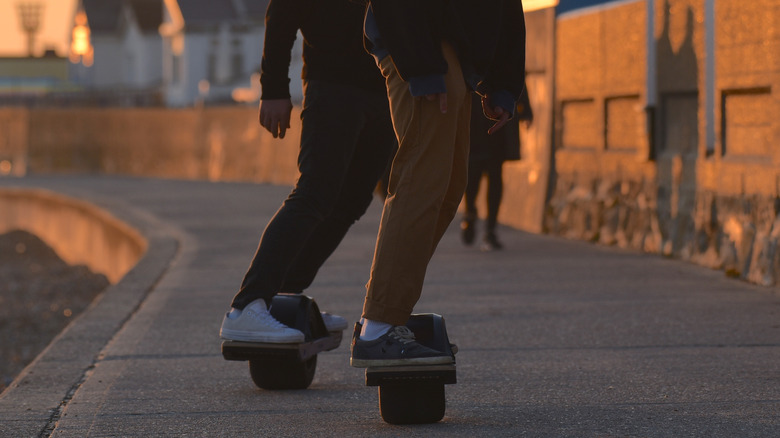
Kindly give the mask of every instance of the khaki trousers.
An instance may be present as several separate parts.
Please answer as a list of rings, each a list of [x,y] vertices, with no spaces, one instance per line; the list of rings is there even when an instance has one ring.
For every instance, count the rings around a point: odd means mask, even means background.
[[[462,76],[460,65],[452,47],[444,43],[443,51],[449,67],[446,79],[448,109],[445,115],[440,112],[438,100],[429,101],[422,97],[412,97],[407,84],[399,76],[389,56],[380,62],[380,67],[386,79],[393,123],[399,145],[391,170],[386,201],[383,209],[362,317],[395,325],[405,325],[420,297],[428,264],[440,240],[456,213],[464,192],[467,180],[471,96]]]

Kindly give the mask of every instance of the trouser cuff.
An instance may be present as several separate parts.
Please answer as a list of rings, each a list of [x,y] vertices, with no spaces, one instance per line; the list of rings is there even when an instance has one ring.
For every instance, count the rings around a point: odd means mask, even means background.
[[[374,301],[366,299],[364,304],[363,317],[370,320],[388,323],[394,326],[405,325],[412,313],[412,309],[405,309],[393,307]]]

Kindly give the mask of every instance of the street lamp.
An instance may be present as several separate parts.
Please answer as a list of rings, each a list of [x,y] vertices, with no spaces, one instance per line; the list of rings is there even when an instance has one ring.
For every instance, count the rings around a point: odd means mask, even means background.
[[[27,34],[28,44],[28,55],[32,58],[34,49],[35,37],[40,27],[41,21],[41,17],[44,6],[42,3],[36,2],[19,2],[17,6],[23,31]]]

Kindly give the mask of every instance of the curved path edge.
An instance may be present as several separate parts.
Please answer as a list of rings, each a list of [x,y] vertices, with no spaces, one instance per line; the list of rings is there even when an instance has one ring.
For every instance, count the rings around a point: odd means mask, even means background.
[[[184,235],[182,231],[144,211],[134,208],[115,199],[98,199],[92,194],[80,199],[55,193],[27,189],[5,188],[4,193],[12,191],[15,196],[23,195],[48,197],[52,202],[69,204],[96,221],[103,221],[106,227],[126,232],[131,240],[145,239],[145,250],[136,263],[95,299],[88,308],[77,317],[26,367],[0,396],[0,417],[14,420],[3,423],[3,436],[48,436],[72,396],[85,380],[105,347],[135,312],[176,258]]]

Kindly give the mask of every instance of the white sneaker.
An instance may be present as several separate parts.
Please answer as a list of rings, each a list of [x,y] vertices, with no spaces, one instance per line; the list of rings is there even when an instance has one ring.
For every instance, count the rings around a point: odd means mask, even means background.
[[[270,314],[263,299],[259,299],[252,302],[236,316],[226,314],[219,335],[224,339],[229,340],[251,342],[282,343],[297,343],[304,342],[305,336],[301,331],[283,325]]]
[[[327,313],[328,312],[321,312],[321,315],[326,327],[329,332],[337,331],[341,331],[345,330],[348,326],[348,321],[344,318],[340,316]]]

